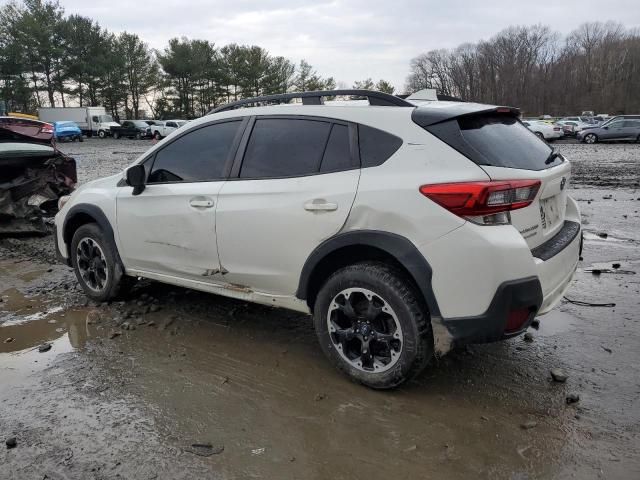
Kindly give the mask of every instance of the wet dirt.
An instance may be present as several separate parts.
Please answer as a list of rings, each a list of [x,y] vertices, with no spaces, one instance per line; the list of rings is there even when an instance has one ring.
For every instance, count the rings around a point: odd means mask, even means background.
[[[602,158],[590,152],[591,146],[557,145],[573,162],[576,174],[572,194],[579,202],[586,225],[584,257],[567,297],[581,301],[617,304],[611,308],[579,306],[564,302],[541,320],[531,343],[522,339],[458,349],[430,366],[419,378],[391,392],[376,392],[352,383],[331,368],[318,347],[309,317],[146,281],[140,283],[119,302],[101,305],[87,302],[68,267],[52,263],[52,239],[12,239],[0,243],[0,435],[17,438],[17,448],[0,450],[0,478],[96,478],[202,478],[354,479],[401,478],[600,478],[623,479],[640,477],[640,276],[619,271],[640,272],[640,192],[626,176],[613,188],[604,188],[599,179],[615,177],[614,170],[630,156],[640,165],[639,146],[598,146]],[[147,141],[86,140],[83,144],[71,144],[81,181],[120,170]],[[553,382],[548,371],[560,367],[570,376],[565,384]],[[567,406],[566,396],[578,393],[581,401]],[[613,271],[598,276],[590,272],[593,268]],[[52,346],[41,354],[36,347],[46,342]],[[211,444],[211,448],[193,448],[192,444]]]

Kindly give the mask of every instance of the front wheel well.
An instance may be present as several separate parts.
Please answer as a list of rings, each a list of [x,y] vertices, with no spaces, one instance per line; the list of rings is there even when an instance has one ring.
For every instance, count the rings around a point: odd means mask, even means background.
[[[64,227],[63,238],[66,244],[70,245],[74,234],[78,228],[79,228],[83,225],[90,223],[97,223],[97,220],[89,214],[85,212],[78,212],[66,221]]]
[[[412,285],[419,293],[420,291],[413,277],[410,273],[393,255],[382,249],[373,246],[358,244],[341,247],[335,250],[325,256],[314,268],[309,278],[306,296],[307,302],[312,312],[313,310],[316,298],[325,281],[334,273],[340,269],[356,263],[367,261],[381,262],[392,267],[400,272]]]

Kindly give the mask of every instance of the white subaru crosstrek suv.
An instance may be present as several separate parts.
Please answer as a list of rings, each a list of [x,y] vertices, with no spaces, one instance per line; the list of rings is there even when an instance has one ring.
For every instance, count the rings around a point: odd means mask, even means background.
[[[321,348],[334,365],[355,380],[374,388],[392,388],[421,371],[433,356],[445,354],[453,345],[494,341],[519,335],[536,316],[547,312],[559,302],[571,281],[579,259],[582,237],[578,205],[567,193],[571,164],[520,123],[517,109],[459,102],[412,103],[390,95],[368,91],[335,90],[259,97],[228,104],[172,133],[140,157],[125,173],[86,183],[62,201],[55,221],[58,258],[73,268],[82,288],[93,300],[106,301],[116,296],[126,277],[139,277],[312,314]],[[357,95],[368,98],[370,105],[358,106],[323,104],[324,96]],[[273,105],[301,97],[301,105]]]

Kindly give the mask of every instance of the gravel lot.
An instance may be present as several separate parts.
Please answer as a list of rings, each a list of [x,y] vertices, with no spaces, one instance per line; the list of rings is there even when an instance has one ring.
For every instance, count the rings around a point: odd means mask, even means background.
[[[580,202],[585,226],[585,252],[568,296],[570,300],[617,304],[613,307],[589,307],[566,302],[543,318],[530,343],[522,339],[456,350],[429,368],[420,378],[392,392],[375,392],[351,383],[332,369],[320,351],[308,316],[143,281],[123,301],[102,306],[87,303],[68,268],[54,263],[52,238],[0,239],[0,436],[16,438],[17,447],[0,450],[0,478],[31,479],[275,478],[280,479],[474,478],[507,479],[544,478],[640,478],[640,294],[640,145],[583,145],[557,141],[556,146],[573,163],[572,195]],[[89,139],[61,147],[77,159],[80,183],[120,171],[151,145],[151,141]],[[566,383],[552,382],[549,371],[560,367],[570,375]],[[36,347],[46,341],[53,346],[42,354]],[[567,395],[579,395],[578,403],[567,404]]]

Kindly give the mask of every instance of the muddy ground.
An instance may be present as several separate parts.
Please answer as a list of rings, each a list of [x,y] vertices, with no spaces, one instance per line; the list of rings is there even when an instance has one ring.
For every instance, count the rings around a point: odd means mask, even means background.
[[[615,303],[615,307],[592,307],[563,302],[556,311],[543,317],[531,343],[520,337],[506,342],[460,349],[433,364],[416,380],[394,391],[378,392],[353,384],[330,367],[317,345],[309,317],[146,281],[139,283],[123,302],[101,305],[87,303],[68,268],[55,263],[51,238],[0,240],[0,439],[16,438],[16,448],[0,447],[0,479],[164,479],[181,478],[264,479],[527,478],[627,479],[640,477],[640,145],[578,145],[557,143],[559,148],[574,164],[573,193],[582,208],[586,231],[584,256],[567,297],[572,300],[600,303]],[[61,147],[77,158],[80,182],[119,171],[150,145],[149,141],[93,139]],[[553,383],[549,371],[561,367],[570,375],[566,383]],[[37,346],[49,341],[52,349],[39,353]],[[579,394],[579,402],[567,405],[566,397]]]

